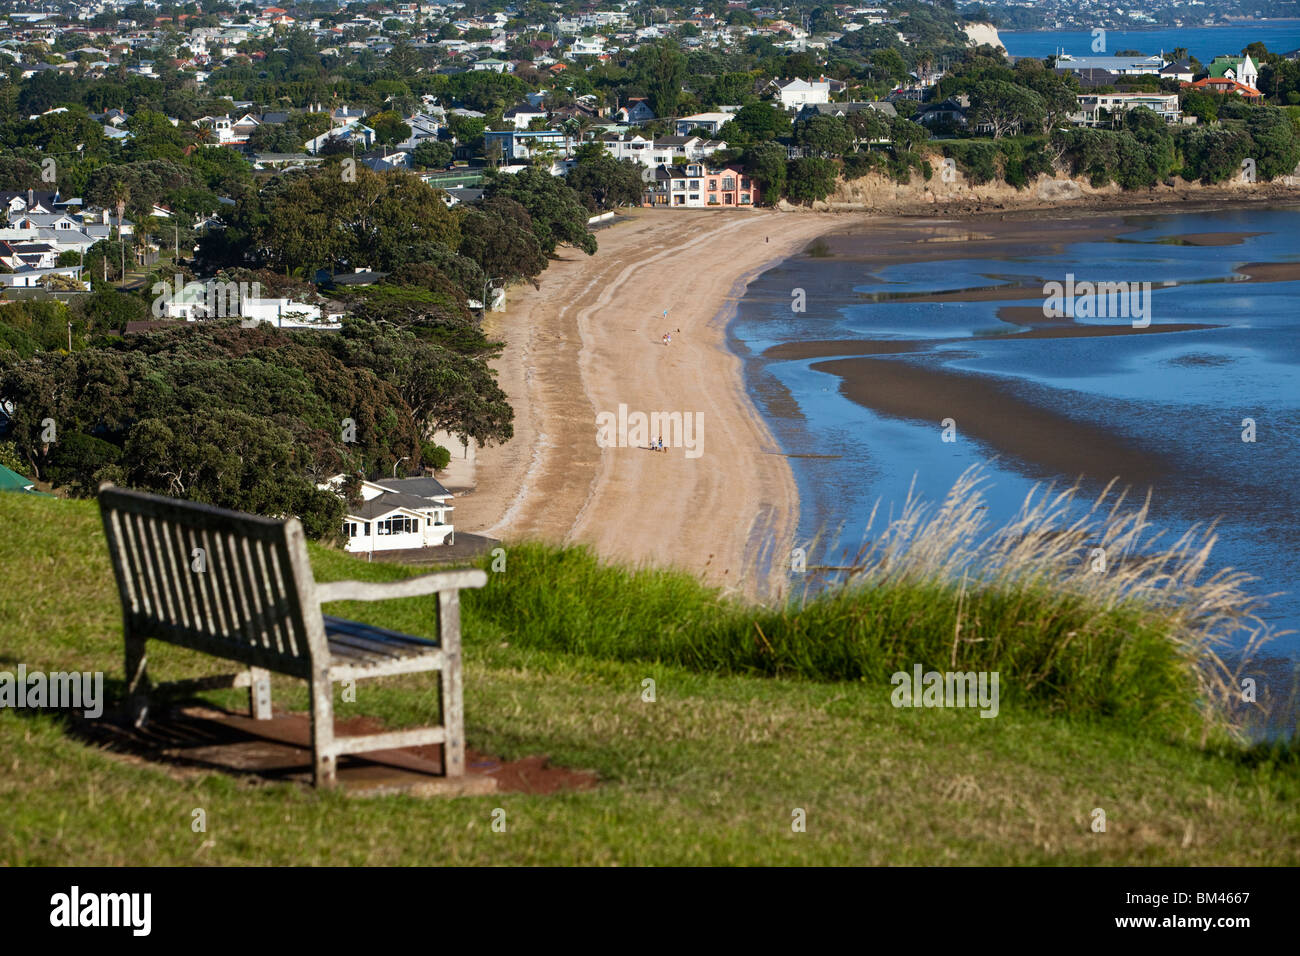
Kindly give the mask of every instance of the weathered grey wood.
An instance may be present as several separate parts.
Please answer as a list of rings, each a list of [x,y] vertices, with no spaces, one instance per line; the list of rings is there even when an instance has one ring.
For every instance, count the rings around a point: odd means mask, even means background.
[[[253,718],[259,720],[270,720],[273,714],[270,672],[263,668],[254,667],[249,669],[250,683],[250,713]]]
[[[278,521],[116,488],[107,483],[99,488],[102,518],[123,611],[128,713],[139,724],[148,714],[147,640],[160,640],[248,665],[240,674],[164,684],[158,691],[236,686],[250,688],[250,710],[255,720],[271,719],[270,674],[277,673],[308,679],[311,695],[311,738],[314,783],[325,788],[336,782],[338,756],[438,743],[444,744],[444,772],[451,777],[464,773],[463,707],[461,670],[459,588],[485,586],[486,574],[479,570],[449,571],[383,584],[351,581],[317,584],[311,572],[302,525],[294,518]],[[336,681],[439,670],[441,726],[346,737],[334,735],[332,684]],[[438,593],[438,642],[321,614],[323,601],[376,600]],[[193,570],[193,549],[203,548],[206,570]]]
[[[441,671],[440,722],[448,733],[444,749],[445,774],[450,777],[462,776],[464,772],[463,695],[461,669],[459,590],[451,588],[439,592],[439,637],[445,660]]]
[[[430,728],[418,728],[367,735],[336,738],[329,748],[329,752],[336,756],[373,750],[399,749],[406,747],[443,743],[445,739],[445,731],[441,726]]]
[[[146,667],[146,639],[128,635],[125,641],[125,667],[126,681],[125,698],[127,719],[136,727],[140,727],[147,721],[149,684]]]
[[[486,573],[478,568],[439,572],[388,582],[366,582],[351,580],[317,583],[316,588],[321,603],[340,601],[372,601],[406,597],[423,596],[450,589],[483,587],[488,579]]]

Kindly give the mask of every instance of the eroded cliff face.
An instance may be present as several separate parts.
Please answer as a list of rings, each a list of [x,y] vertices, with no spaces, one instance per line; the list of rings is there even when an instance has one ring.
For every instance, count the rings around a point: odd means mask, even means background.
[[[995,26],[990,23],[972,23],[962,26],[970,46],[988,45],[1005,50]]]
[[[928,181],[914,172],[909,183],[901,184],[880,172],[840,183],[827,199],[808,206],[794,206],[782,200],[778,207],[786,210],[859,211],[909,215],[982,213],[1002,210],[1082,207],[1232,200],[1300,199],[1300,175],[1287,176],[1270,183],[1232,182],[1208,186],[1175,178],[1170,185],[1161,185],[1145,190],[1122,191],[1115,183],[1097,189],[1084,177],[1072,178],[1060,173],[1040,176],[1020,190],[999,180],[975,185],[958,169],[949,169],[946,179],[942,156],[929,158],[934,173]]]

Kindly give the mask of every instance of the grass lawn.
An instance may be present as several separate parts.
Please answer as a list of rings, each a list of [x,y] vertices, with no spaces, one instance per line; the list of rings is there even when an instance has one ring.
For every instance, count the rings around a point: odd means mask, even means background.
[[[694,668],[530,645],[526,619],[515,623],[467,595],[464,620],[468,745],[507,759],[546,753],[556,764],[598,772],[598,788],[546,796],[509,794],[451,799],[357,798],[192,771],[178,772],[99,751],[68,735],[60,716],[0,710],[0,863],[20,865],[225,864],[1300,864],[1300,765],[1293,756],[1219,748],[1205,751],[1099,718],[1052,716],[1039,706],[1005,702],[997,719],[981,719],[974,709],[894,709],[888,686],[875,681],[816,681],[706,673]],[[0,507],[0,670],[100,670],[117,687],[122,669],[120,611],[94,504],[4,494]],[[394,726],[428,720],[432,712],[431,675],[359,682],[356,704],[335,703],[340,717],[371,714]],[[329,610],[416,634],[430,634],[432,599],[333,607]],[[414,571],[312,549],[318,578],[390,579]],[[150,669],[161,679],[227,671],[230,666],[151,642]],[[276,704],[306,711],[305,684],[278,679]],[[195,807],[207,811],[207,833],[190,830]],[[209,697],[227,705],[246,700],[246,693],[224,692]],[[1093,808],[1106,811],[1106,833],[1091,830]],[[806,832],[792,832],[795,808],[806,811]],[[506,832],[491,828],[495,808],[506,810]],[[489,581],[489,589],[511,587],[509,570]],[[645,678],[655,680],[655,702],[641,700]]]

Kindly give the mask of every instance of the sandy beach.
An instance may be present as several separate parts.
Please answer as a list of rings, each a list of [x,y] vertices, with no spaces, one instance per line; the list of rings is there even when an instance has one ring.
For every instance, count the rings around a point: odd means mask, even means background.
[[[778,582],[771,561],[783,567],[798,523],[799,495],[791,469],[745,392],[740,359],[725,346],[725,325],[748,279],[835,226],[837,218],[756,211],[639,210],[597,234],[600,248],[594,257],[565,248],[540,279],[540,288],[512,287],[505,314],[491,314],[485,331],[507,344],[495,366],[516,413],[514,440],[478,451],[476,489],[455,500],[457,528],[504,539],[590,544],[604,558],[628,564],[678,567],[733,592],[759,598]],[[702,416],[702,440],[697,458],[678,447],[661,454],[642,447],[598,447],[596,415],[617,412],[621,403],[634,412],[674,412]],[[672,345],[661,344],[664,331],[673,332]]]

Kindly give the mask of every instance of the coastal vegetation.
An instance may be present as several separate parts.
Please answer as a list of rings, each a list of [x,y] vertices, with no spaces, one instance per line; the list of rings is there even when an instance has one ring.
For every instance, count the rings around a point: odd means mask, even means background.
[[[1300,794],[1300,763],[1285,745],[1242,746],[1214,733],[1203,748],[1181,694],[1194,684],[1178,646],[1159,643],[1173,621],[1136,627],[1126,650],[1121,610],[1090,627],[1065,596],[1040,601],[1021,590],[1015,615],[1046,630],[1022,651],[958,641],[959,664],[1003,666],[1004,702],[995,720],[961,708],[894,708],[887,668],[950,667],[953,634],[904,626],[908,616],[963,621],[984,637],[977,616],[997,609],[995,601],[949,588],[930,595],[900,574],[852,597],[845,591],[785,611],[737,608],[683,574],[606,567],[584,551],[510,546],[504,567],[464,608],[469,747],[509,760],[546,753],[556,765],[595,772],[593,789],[546,795],[511,793],[443,802],[401,797],[357,801],[335,793],[305,793],[290,783],[250,783],[208,770],[147,763],[86,744],[84,727],[57,712],[0,711],[0,741],[12,771],[0,778],[0,854],[11,863],[168,863],[419,864],[442,863],[623,864],[1297,864],[1300,838],[1293,807]],[[120,693],[121,614],[94,503],[0,495],[0,524],[27,530],[0,540],[0,572],[23,585],[0,590],[0,621],[9,655],[45,669],[105,670],[111,695]],[[429,721],[428,681],[402,676],[370,682],[355,703],[337,703],[339,717],[365,715],[395,727]],[[331,607],[331,611],[419,636],[436,627],[429,599]],[[417,571],[399,566],[367,563],[312,545],[318,579],[392,580]],[[161,680],[221,670],[219,662],[162,643],[150,649],[150,667]],[[301,713],[308,705],[302,682],[277,679],[276,700]],[[195,835],[188,824],[195,805],[210,808],[208,833]],[[490,831],[494,807],[507,810],[508,836]],[[807,811],[807,833],[790,831],[795,807]],[[239,692],[212,692],[214,703],[239,706]],[[1091,829],[1097,807],[1108,814],[1105,834]],[[929,563],[917,551],[906,566],[919,574]],[[1043,656],[1052,640],[1059,646],[1059,666]],[[1095,681],[1108,675],[1121,683],[1109,692]],[[77,581],[78,601],[66,600],[69,580]],[[1010,688],[1038,676],[1027,694]]]

